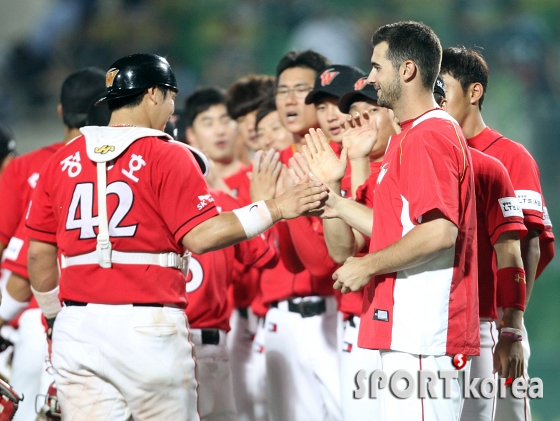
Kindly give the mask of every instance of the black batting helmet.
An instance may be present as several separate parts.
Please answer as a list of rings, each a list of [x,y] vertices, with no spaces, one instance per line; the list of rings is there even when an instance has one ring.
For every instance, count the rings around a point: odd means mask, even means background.
[[[154,54],[139,53],[123,57],[112,64],[110,69],[106,72],[106,79],[107,95],[97,101],[96,104],[141,93],[151,87],[157,85],[164,86],[176,92],[178,91],[175,75],[166,59]]]

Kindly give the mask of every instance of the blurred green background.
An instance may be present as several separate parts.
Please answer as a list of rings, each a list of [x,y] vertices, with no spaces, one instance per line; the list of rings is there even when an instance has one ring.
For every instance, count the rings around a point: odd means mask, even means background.
[[[183,98],[197,86],[213,84],[225,87],[246,73],[274,73],[276,63],[283,54],[291,49],[313,48],[339,63],[355,65],[368,72],[371,52],[370,37],[379,25],[402,20],[420,20],[431,26],[439,36],[444,47],[456,45],[478,46],[489,63],[491,76],[483,113],[487,124],[527,147],[536,159],[541,169],[541,180],[552,222],[560,222],[560,140],[558,130],[560,113],[560,2],[555,0],[354,0],[203,0],[0,0],[0,121],[14,129],[20,153],[62,139],[62,126],[55,114],[61,82],[68,73],[84,66],[96,65],[106,70],[113,61],[129,53],[150,52],[166,56],[174,68],[181,90],[177,107],[182,108]],[[532,401],[533,419],[537,421],[560,420],[560,363],[556,358],[560,350],[560,263],[557,257],[537,282],[526,317],[531,343],[530,375],[544,380],[544,399]]]

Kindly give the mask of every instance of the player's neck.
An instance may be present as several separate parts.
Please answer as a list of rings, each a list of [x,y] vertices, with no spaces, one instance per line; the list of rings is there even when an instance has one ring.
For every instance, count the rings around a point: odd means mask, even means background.
[[[65,127],[65,131],[63,141],[65,143],[67,143],[73,139],[81,135],[81,133],[78,128],[70,128],[66,126]]]
[[[110,121],[108,126],[133,126],[140,127],[151,128],[151,121],[147,113],[144,113],[136,107],[134,108],[122,108],[117,110],[112,113]]]
[[[414,93],[406,94],[404,92],[398,102],[394,105],[393,110],[395,117],[401,122],[417,118],[428,111],[438,107],[433,97],[432,93],[425,91],[419,91]]]
[[[479,134],[484,130],[486,126],[482,117],[481,112],[477,109],[467,114],[461,123],[461,127],[464,135],[467,140]]]
[[[235,158],[230,161],[214,161],[215,165],[215,169],[222,178],[227,178],[233,175],[239,171],[241,167],[242,163],[239,159]]]

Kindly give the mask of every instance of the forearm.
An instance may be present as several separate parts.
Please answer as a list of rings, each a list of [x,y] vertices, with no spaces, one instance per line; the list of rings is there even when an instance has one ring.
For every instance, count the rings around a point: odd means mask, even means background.
[[[323,220],[323,224],[325,241],[329,254],[336,263],[344,263],[347,258],[356,255],[358,251],[358,246],[354,232],[350,226],[340,219],[335,218],[333,219],[327,219]]]
[[[352,200],[337,197],[334,207],[337,217],[344,221],[347,224],[361,233],[369,237],[371,236],[373,225],[373,210],[363,205]]]
[[[517,231],[503,232],[496,241],[494,248],[496,254],[497,270],[497,293],[498,299],[504,309],[504,315],[500,324],[503,327],[510,327],[520,329],[524,312],[521,308],[525,306],[526,288],[526,284],[521,282],[522,272],[515,272],[523,269],[523,263],[521,255],[519,236]],[[514,273],[519,274],[518,279],[512,276]],[[510,268],[519,268],[511,272]]]
[[[12,273],[9,278],[6,287],[8,293],[16,300],[20,302],[27,302],[31,300],[32,294],[29,280],[25,279],[18,275]]]
[[[32,288],[39,292],[46,292],[51,291],[58,286],[60,275],[57,258],[57,254],[58,250],[56,246],[51,244],[36,241],[32,239],[29,246],[28,253],[28,270],[29,278]]]
[[[531,229],[521,240],[521,255],[526,275],[526,286],[527,290],[526,299],[526,303],[528,304],[533,287],[536,275],[536,271],[540,256],[539,235],[539,231]]]
[[[454,246],[457,235],[457,227],[447,219],[439,218],[415,226],[410,232],[393,244],[377,252],[371,253],[364,257],[364,265],[369,268],[368,276],[372,276],[396,272],[408,269],[430,261],[444,251]]]
[[[351,170],[351,185],[352,197],[355,198],[358,187],[362,185],[369,178],[371,170],[370,171],[369,157],[363,158],[350,160]]]

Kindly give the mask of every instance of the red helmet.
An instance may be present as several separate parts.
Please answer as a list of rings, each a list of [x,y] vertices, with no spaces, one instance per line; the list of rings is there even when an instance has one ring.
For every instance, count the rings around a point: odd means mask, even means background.
[[[20,398],[18,394],[13,390],[9,384],[4,381],[0,379],[0,421],[8,421],[12,420],[17,410],[19,403],[24,398]]]
[[[59,403],[57,395],[57,388],[54,382],[49,386],[47,394],[45,397],[45,401],[39,413],[44,417],[40,419],[55,420],[61,420],[61,412]],[[37,397],[42,396],[41,394]]]

